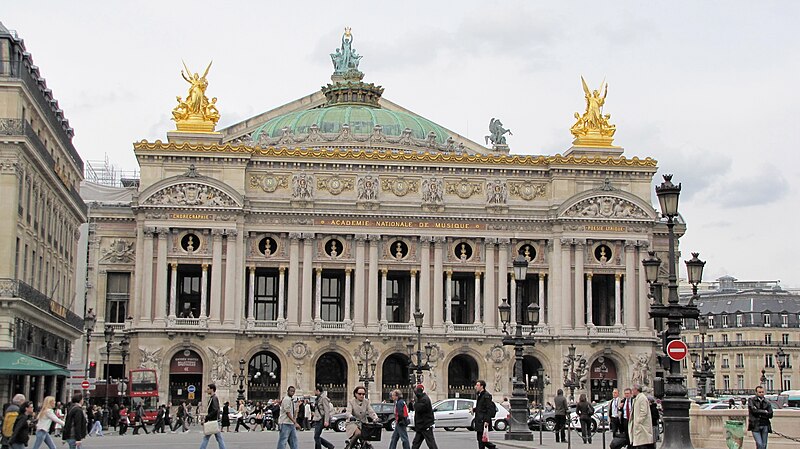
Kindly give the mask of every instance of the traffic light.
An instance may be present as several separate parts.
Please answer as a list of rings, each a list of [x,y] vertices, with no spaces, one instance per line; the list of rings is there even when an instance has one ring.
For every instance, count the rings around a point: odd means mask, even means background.
[[[96,378],[96,373],[97,369],[96,362],[94,361],[90,361],[89,366],[89,377],[92,378]]]

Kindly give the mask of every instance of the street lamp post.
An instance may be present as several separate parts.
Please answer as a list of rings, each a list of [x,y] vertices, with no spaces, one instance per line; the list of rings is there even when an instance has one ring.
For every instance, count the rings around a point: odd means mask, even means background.
[[[654,301],[649,312],[650,316],[657,322],[662,319],[666,319],[666,329],[663,333],[662,349],[666,355],[666,347],[669,342],[680,339],[681,326],[684,319],[697,319],[700,313],[692,300],[683,306],[679,300],[676,268],[675,219],[678,215],[678,207],[681,185],[674,185],[671,181],[673,175],[664,175],[664,182],[656,188],[662,215],[667,219],[668,237],[668,294],[666,306],[660,301]],[[681,374],[681,363],[664,356],[662,361],[666,374],[666,382],[664,386],[664,397],[663,401],[664,441],[661,449],[693,449],[689,429],[689,410],[691,402],[688,398],[684,375]],[[647,281],[652,284],[658,280],[658,269],[661,261],[656,257],[651,257],[642,261]],[[695,284],[700,282],[704,263],[695,257],[690,261],[686,261],[690,279],[696,292]]]
[[[513,337],[507,328],[510,321],[510,305],[505,298],[499,308],[500,319],[503,325],[503,331],[505,335],[502,341],[503,345],[514,347],[515,358],[512,397],[510,401],[511,405],[511,416],[510,429],[505,435],[505,440],[530,441],[534,439],[527,425],[529,413],[523,370],[523,353],[526,346],[534,347],[535,343],[533,333],[539,321],[539,306],[532,302],[526,309],[528,321],[532,329],[528,336],[523,336],[522,329],[523,324],[522,307],[522,284],[526,277],[528,266],[528,261],[523,255],[519,255],[514,259],[513,264],[516,286],[516,324]]]
[[[245,400],[245,390],[244,383],[245,377],[244,372],[246,361],[242,358],[239,362],[240,371],[238,375],[234,374],[233,379],[234,383],[238,383],[237,394],[237,402]]]
[[[760,381],[762,386],[766,389],[766,383],[767,379],[765,373],[765,369],[763,368],[762,367]]]
[[[708,322],[706,316],[701,316],[698,320],[698,330],[701,337],[701,353],[699,359],[696,353],[692,353],[693,363],[693,376],[697,381],[698,388],[700,391],[701,400],[705,403],[707,399],[707,380],[714,377],[714,363],[705,353],[705,339],[708,329]]]
[[[359,382],[364,383],[365,393],[365,398],[368,398],[369,394],[369,384],[373,382],[377,364],[375,360],[375,351],[369,339],[365,339],[360,348],[360,352],[363,356],[363,361],[359,360],[357,364],[359,377]]]
[[[577,358],[576,353],[576,348],[572,343],[568,348],[568,352],[563,369],[564,378],[564,382],[563,386],[569,390],[570,394],[570,403],[574,403],[574,391],[579,385],[579,380],[576,374],[575,367]]]
[[[786,365],[786,355],[781,346],[775,354],[776,360],[778,366],[779,372],[780,386],[779,384],[778,392],[782,391],[784,388],[783,372]]]
[[[415,326],[417,329],[417,338],[416,363],[410,363],[409,368],[415,374],[415,385],[423,383],[423,377],[422,372],[425,370],[431,370],[429,363],[432,352],[432,346],[429,342],[425,345],[424,350],[425,359],[423,362],[423,352],[421,340],[421,331],[424,321],[424,313],[417,308],[413,315]],[[409,343],[409,359],[413,359],[413,343]]]
[[[85,376],[84,380],[89,381],[89,372],[90,358],[89,354],[91,338],[91,333],[93,332],[96,321],[96,315],[91,307],[87,312],[84,318],[84,328],[86,332],[86,347]],[[87,395],[87,390],[83,390],[85,400]]]
[[[109,398],[110,376],[109,370],[110,364],[110,357],[114,336],[114,328],[110,325],[105,325],[104,335],[106,346],[107,362],[105,368],[105,376],[106,380],[105,387],[105,396],[103,416],[103,427],[107,428],[108,424]]]
[[[125,405],[126,391],[128,387],[128,378],[126,374],[126,360],[129,354],[130,341],[130,337],[126,334],[124,334],[119,344],[120,348],[120,353],[122,361],[122,365],[123,377],[121,384],[122,388],[122,405]]]

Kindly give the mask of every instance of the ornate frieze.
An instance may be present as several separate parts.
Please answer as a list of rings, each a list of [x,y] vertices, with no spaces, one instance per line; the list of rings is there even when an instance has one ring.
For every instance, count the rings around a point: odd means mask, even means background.
[[[361,202],[377,201],[378,197],[378,191],[379,181],[376,176],[368,175],[364,176],[360,176],[357,181],[357,200]]]
[[[508,189],[506,183],[502,180],[496,179],[487,182],[486,186],[487,202],[488,205],[506,205],[508,198]]]
[[[292,199],[302,201],[310,201],[313,199],[314,189],[314,176],[306,173],[299,173],[292,176]]]
[[[337,175],[325,177],[319,177],[317,180],[317,188],[322,191],[326,190],[333,195],[338,195],[345,191],[353,190],[354,186],[353,180],[349,177],[344,177]]]
[[[629,218],[644,219],[649,218],[648,214],[641,208],[635,204],[627,200],[621,198],[609,196],[600,196],[586,199],[577,203],[564,212],[564,216],[571,217],[602,218]]]
[[[192,206],[215,207],[237,207],[236,201],[227,194],[214,187],[202,184],[190,182],[169,186],[160,190],[145,200],[142,205],[157,206]]]
[[[261,188],[264,192],[271,193],[275,192],[279,188],[288,188],[288,176],[284,175],[278,175],[270,173],[268,173],[261,175],[250,175],[250,186]]]
[[[480,194],[482,191],[482,184],[479,182],[472,182],[466,178],[462,178],[456,182],[446,182],[446,192],[449,194],[454,194],[463,199],[467,199],[476,194]]]
[[[443,209],[443,183],[441,179],[436,177],[432,177],[425,179],[422,183],[422,198],[423,208],[433,211],[437,211]]]
[[[112,241],[107,247],[102,249],[103,256],[100,262],[117,263],[133,263],[135,250],[134,249],[134,242],[129,242],[123,239],[119,238]]]
[[[539,184],[528,181],[522,182],[509,182],[510,190],[510,194],[515,197],[518,197],[524,200],[529,201],[539,197],[543,197],[546,193],[546,184]]]
[[[391,191],[395,196],[402,197],[410,193],[419,191],[419,181],[415,179],[410,179],[402,177],[384,177],[381,181],[381,187],[383,191]]]

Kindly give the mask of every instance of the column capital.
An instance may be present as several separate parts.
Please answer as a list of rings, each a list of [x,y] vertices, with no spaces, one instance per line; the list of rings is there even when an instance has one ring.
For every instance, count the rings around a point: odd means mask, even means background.
[[[281,275],[286,271],[286,267],[284,266],[279,266],[279,272]]]
[[[637,245],[637,241],[633,240],[625,240],[624,243],[624,249],[627,251],[634,251]]]
[[[143,232],[146,238],[153,238],[153,236],[157,231],[157,227],[146,226],[143,228]]]
[[[593,276],[593,273],[592,272],[588,272],[586,273],[585,274],[587,279],[591,280]]]
[[[569,246],[573,244],[573,239],[567,238],[562,238],[561,237],[560,242],[563,248],[564,245]]]
[[[323,270],[322,267],[317,267],[316,266],[315,271],[317,275],[317,276],[321,276]]]
[[[368,236],[367,234],[355,234],[353,238],[359,243],[363,245],[363,243],[366,239],[367,241]]]
[[[175,271],[176,271],[178,267],[178,263],[174,262],[170,262],[169,264],[172,270]]]
[[[235,229],[225,229],[224,232],[227,237],[236,237],[238,234],[238,230],[234,228]]]
[[[302,233],[298,232],[290,232],[288,235],[289,239],[293,240],[291,241],[296,241],[300,239],[302,237]]]
[[[620,281],[623,276],[623,274],[621,273],[615,273],[615,279],[616,281]]]
[[[381,240],[381,235],[379,234],[369,234],[368,237],[371,243],[376,243]]]
[[[488,246],[490,246],[498,243],[498,239],[493,237],[486,237],[488,238],[484,238],[484,244]]]
[[[417,270],[415,269],[411,269],[410,271],[410,275],[411,277],[415,277],[417,274]]]
[[[423,235],[418,238],[421,243],[425,243],[430,244],[433,240],[434,239],[433,236],[427,235]]]
[[[475,273],[474,274],[476,279],[477,279],[481,278],[482,274],[482,272],[480,271],[475,271]]]
[[[170,232],[170,228],[168,227],[157,227],[156,230],[159,239],[166,239],[168,235]]]
[[[576,247],[578,249],[582,249],[586,244],[586,240],[584,239],[573,239],[573,243]]]
[[[434,236],[433,238],[433,242],[436,247],[441,247],[446,241],[446,237],[442,236]]]
[[[315,239],[315,233],[311,233],[306,232],[302,233],[302,238],[305,240],[311,240]]]
[[[452,277],[453,271],[452,269],[447,269],[446,272],[447,277],[450,278]]]
[[[388,275],[388,268],[384,267],[382,269],[381,267],[381,272],[384,277]]]
[[[251,274],[255,273],[256,269],[256,266],[252,265],[247,267],[249,268],[248,269]],[[281,270],[283,269],[281,266]]]
[[[645,249],[649,248],[650,244],[649,241],[645,240],[638,240],[637,239],[636,244],[640,249]]]
[[[222,229],[218,229],[214,228],[216,229],[211,229],[211,233],[213,237],[215,240],[220,239],[221,239],[224,232],[224,230]]]
[[[499,246],[500,244],[501,248],[507,247],[511,242],[509,238],[499,238],[497,239]]]
[[[203,263],[201,266],[202,271],[206,271],[208,270],[208,266],[210,266],[206,263]]]
[[[352,272],[352,268],[348,267],[344,269],[345,273],[345,274],[349,276]]]

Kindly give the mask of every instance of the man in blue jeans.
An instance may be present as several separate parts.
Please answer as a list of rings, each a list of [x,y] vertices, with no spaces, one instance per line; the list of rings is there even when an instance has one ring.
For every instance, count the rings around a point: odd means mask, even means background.
[[[75,449],[80,447],[82,440],[87,436],[87,420],[83,410],[83,395],[79,393],[72,396],[71,404],[64,423],[62,431],[62,437],[68,444],[69,449]]]
[[[395,428],[392,434],[389,446],[389,449],[396,449],[397,442],[401,439],[403,449],[409,449],[410,445],[407,431],[407,427],[409,422],[408,415],[408,410],[400,390],[396,389],[391,392],[391,398],[395,404]]]
[[[316,398],[316,406],[313,415],[314,439],[315,445],[315,449],[322,449],[322,445],[327,449],[333,449],[334,445],[321,436],[323,429],[329,426],[333,408],[330,401],[327,396],[327,392],[324,386],[318,384],[315,391]]]
[[[298,440],[296,431],[300,429],[300,427],[296,420],[296,412],[294,407],[293,396],[295,393],[295,386],[289,386],[286,395],[281,402],[280,413],[278,418],[279,432],[279,437],[277,445],[277,449],[284,449],[288,439],[290,449],[298,449]]]
[[[767,449],[768,434],[772,432],[770,419],[771,420],[773,416],[773,411],[770,402],[766,400],[764,396],[765,392],[763,387],[759,385],[755,389],[755,395],[747,400],[748,412],[748,428],[752,433],[755,441],[756,449]]]
[[[213,383],[207,385],[206,393],[209,398],[209,403],[205,420],[206,423],[220,420],[220,407],[218,398],[216,395],[217,386]],[[215,436],[219,449],[226,449],[224,441],[218,426],[217,425],[216,432],[204,436],[199,449],[206,449],[211,436]]]

